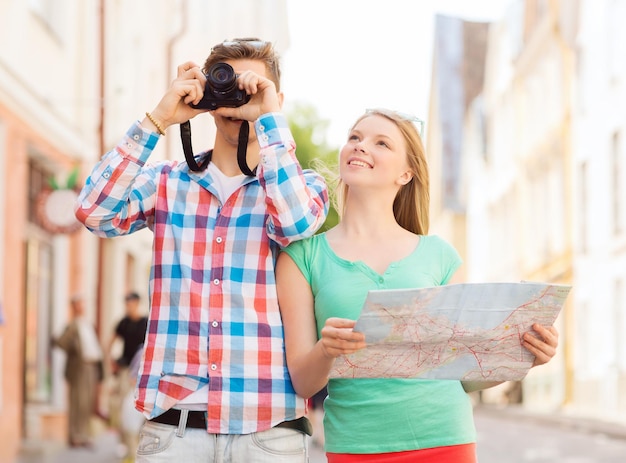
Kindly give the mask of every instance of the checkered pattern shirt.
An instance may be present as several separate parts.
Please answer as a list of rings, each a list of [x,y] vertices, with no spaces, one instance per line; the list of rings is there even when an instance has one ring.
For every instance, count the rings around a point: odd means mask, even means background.
[[[96,165],[80,195],[75,211],[77,218],[98,236],[110,237],[128,234],[148,226],[154,232],[153,259],[150,281],[151,309],[136,393],[136,407],[148,418],[156,417],[208,383],[207,431],[211,433],[244,434],[265,430],[283,421],[297,418],[304,414],[304,401],[295,394],[287,370],[284,351],[283,328],[277,301],[274,272],[277,250],[293,241],[310,236],[323,224],[328,210],[328,197],[325,182],[318,174],[301,168],[295,156],[295,144],[285,119],[280,113],[262,115],[254,124],[261,150],[257,176],[249,179],[222,204],[218,198],[209,172],[192,172],[185,162],[167,161],[151,165],[145,164],[159,137],[135,122],[120,143]]]

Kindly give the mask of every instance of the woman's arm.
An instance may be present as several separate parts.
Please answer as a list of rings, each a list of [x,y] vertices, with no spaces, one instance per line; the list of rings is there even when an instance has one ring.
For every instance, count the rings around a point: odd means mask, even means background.
[[[339,355],[351,353],[365,346],[364,334],[352,331],[355,321],[336,318],[328,319],[322,331],[322,337],[318,342],[313,296],[310,286],[290,256],[284,252],[279,255],[276,271],[278,299],[284,327],[287,364],[294,388],[300,397],[309,398],[325,386],[328,380],[328,375],[335,359]]]

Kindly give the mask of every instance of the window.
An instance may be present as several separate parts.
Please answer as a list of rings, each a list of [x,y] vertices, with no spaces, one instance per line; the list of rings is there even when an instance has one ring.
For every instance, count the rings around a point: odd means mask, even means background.
[[[27,403],[48,403],[51,399],[51,352],[50,348],[51,328],[53,268],[53,249],[47,234],[39,228],[40,224],[36,212],[37,199],[42,189],[46,187],[51,174],[41,163],[32,158],[29,160],[28,181],[28,220],[35,227],[30,227],[24,244],[26,258],[24,323],[25,343],[24,361],[25,383],[25,398]]]
[[[611,158],[611,174],[612,178],[611,201],[613,231],[614,235],[619,236],[626,232],[626,163],[622,139],[621,132],[615,132],[612,139]]]
[[[613,335],[616,357],[615,362],[619,371],[625,373],[626,373],[626,343],[623,342],[623,334],[626,329],[626,316],[624,312],[626,305],[626,285],[624,279],[616,279],[614,286],[613,309]]]
[[[606,47],[605,45],[607,55],[609,84],[619,84],[626,76],[626,63],[624,59],[623,48],[623,44],[626,39],[626,28],[624,28],[623,19],[626,12],[626,3],[622,0],[614,0],[608,4],[606,11]]]
[[[588,167],[587,162],[583,162],[580,166],[580,189],[579,208],[580,214],[578,222],[579,228],[579,251],[583,254],[587,253],[588,237],[588,210],[589,212],[588,203]]]
[[[42,190],[49,187],[49,179],[53,177],[53,174],[39,163],[32,159],[29,161],[28,178],[28,221],[36,225],[41,226],[40,221],[37,216],[37,201]]]
[[[24,355],[25,387],[26,401],[30,403],[48,403],[51,399],[51,351],[50,347],[51,331],[52,260],[52,249],[49,244],[35,238],[27,241],[26,246],[27,267],[26,272],[25,329],[25,350]]]

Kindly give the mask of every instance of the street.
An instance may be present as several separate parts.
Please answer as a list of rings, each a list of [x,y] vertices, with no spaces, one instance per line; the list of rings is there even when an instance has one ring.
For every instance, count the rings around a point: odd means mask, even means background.
[[[475,419],[478,434],[477,443],[479,463],[545,463],[623,463],[626,459],[626,436],[619,438],[612,438],[599,431],[588,430],[584,431],[576,429],[574,420],[563,424],[552,424],[537,418],[523,418],[504,413],[500,417],[497,411],[482,411],[476,408]]]
[[[626,459],[626,427],[613,427],[605,423],[593,423],[561,417],[553,420],[513,411],[479,407],[474,410],[477,431],[478,463],[624,463]],[[88,461],[92,463],[120,463],[119,459],[114,456],[118,438],[110,431],[102,431],[93,450],[77,449],[41,448],[39,452],[21,455],[17,463],[75,463]],[[309,463],[326,463],[324,450],[310,442],[309,451]]]

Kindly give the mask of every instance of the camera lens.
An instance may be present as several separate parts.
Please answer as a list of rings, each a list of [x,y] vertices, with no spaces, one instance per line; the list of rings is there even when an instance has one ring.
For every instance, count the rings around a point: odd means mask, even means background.
[[[229,64],[220,62],[213,65],[209,68],[207,75],[207,79],[210,85],[215,92],[224,93],[228,92],[235,88],[236,84],[236,75],[233,69]]]

